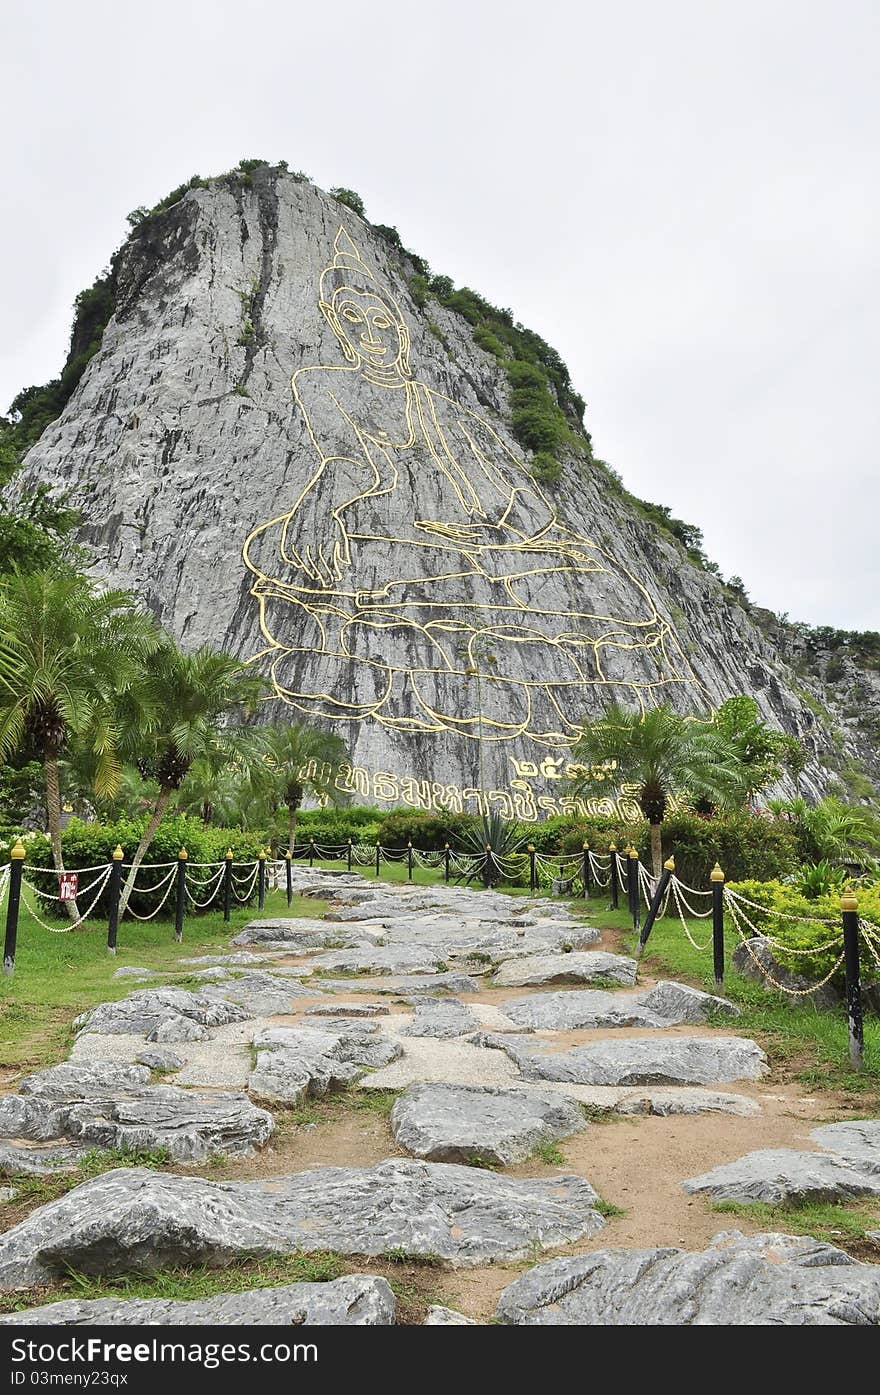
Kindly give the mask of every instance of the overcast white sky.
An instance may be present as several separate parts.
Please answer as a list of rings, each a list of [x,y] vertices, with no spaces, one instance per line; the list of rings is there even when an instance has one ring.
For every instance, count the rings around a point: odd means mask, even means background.
[[[740,573],[755,600],[798,618],[850,628],[880,628],[880,474],[878,467],[880,7],[877,0],[482,0],[303,3],[297,0],[6,1],[0,20],[0,118],[2,122],[0,411],[21,387],[56,375],[64,359],[74,295],[94,279],[126,232],[125,213],[156,201],[192,173],[217,174],[244,157],[283,158],[326,188],[339,183],[360,191],[372,220],[391,224],[435,267],[505,306],[561,350],[584,397],[596,452],[620,470],[629,488],[703,527],[707,550],[727,574]]]

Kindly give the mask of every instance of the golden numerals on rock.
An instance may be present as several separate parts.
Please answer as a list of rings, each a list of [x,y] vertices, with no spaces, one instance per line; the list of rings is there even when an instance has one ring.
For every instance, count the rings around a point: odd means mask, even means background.
[[[643,584],[602,548],[567,524],[493,426],[473,411],[421,381],[412,368],[410,328],[395,296],[366,264],[345,228],[339,227],[330,262],[321,273],[319,308],[339,344],[344,363],[302,367],[292,378],[293,395],[315,452],[303,483],[282,513],[253,529],[242,549],[267,646],[255,657],[269,661],[276,696],[310,717],[352,722],[370,719],[401,733],[447,733],[490,741],[523,741],[558,750],[570,743],[589,708],[588,691],[646,708],[687,687],[696,707],[705,697],[673,633]]]

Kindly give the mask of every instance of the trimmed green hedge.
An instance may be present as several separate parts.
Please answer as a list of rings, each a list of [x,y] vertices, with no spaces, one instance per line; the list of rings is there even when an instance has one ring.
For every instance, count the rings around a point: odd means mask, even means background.
[[[152,876],[149,869],[157,864],[174,862],[182,845],[186,847],[189,864],[223,861],[228,848],[232,846],[236,861],[254,861],[263,843],[258,835],[237,830],[205,826],[193,816],[178,815],[163,820],[157,830],[138,876],[138,882],[148,886],[165,874],[166,869]],[[147,822],[145,818],[124,819],[111,823],[84,822],[76,818],[70,819],[62,834],[62,850],[65,866],[72,870],[109,863],[116,845],[122,845],[125,863],[131,860]],[[26,840],[26,863],[34,866],[51,868],[54,862],[48,836],[40,834]],[[156,895],[134,893],[131,900],[132,909],[142,916],[150,912],[165,890],[164,886]],[[99,919],[109,912],[109,892],[105,887],[93,913]],[[44,878],[36,874],[33,885],[46,885],[56,895],[57,887],[52,878]],[[222,881],[209,904],[206,911],[222,905]],[[172,892],[159,916],[174,915],[174,896]],[[193,868],[193,877],[202,883],[211,874],[208,869]],[[43,913],[51,911],[57,915],[58,903],[41,900]],[[9,847],[0,847],[0,862],[9,862]],[[86,909],[95,894],[86,892],[80,910]],[[84,886],[93,880],[94,874],[86,874],[81,880]],[[202,901],[206,897],[193,887],[194,898]],[[187,915],[194,913],[187,902]]]
[[[822,980],[829,974],[842,953],[842,925],[839,893],[813,899],[806,898],[793,887],[776,880],[747,880],[731,883],[730,889],[765,908],[762,912],[749,905],[744,911],[756,929],[772,937],[774,957],[792,971],[808,978]],[[857,892],[860,918],[880,927],[880,884],[859,888]],[[860,935],[860,967],[862,980],[866,983],[880,982],[880,968]],[[844,988],[844,970],[841,964],[832,975],[831,981],[836,987]],[[809,923],[788,919],[789,916],[804,917]],[[750,934],[749,927],[743,922],[744,933]]]

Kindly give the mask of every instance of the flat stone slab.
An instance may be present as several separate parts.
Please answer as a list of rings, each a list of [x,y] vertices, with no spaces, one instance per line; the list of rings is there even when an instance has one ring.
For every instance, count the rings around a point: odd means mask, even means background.
[[[84,1153],[90,1151],[89,1146],[63,1143],[26,1144],[0,1139],[0,1176],[13,1177],[17,1175],[40,1176],[75,1171],[80,1164]]]
[[[137,1062],[147,1067],[152,1071],[165,1073],[178,1070],[184,1067],[186,1063],[185,1058],[170,1048],[157,1046],[153,1047],[146,1047],[137,1054]]]
[[[205,989],[204,996],[212,1001],[239,1005],[247,1017],[258,1017],[291,1014],[298,1010],[297,1000],[304,997],[320,997],[320,988],[306,986],[295,979],[267,974],[252,973]]]
[[[661,980],[642,997],[643,1008],[673,1025],[696,1025],[704,1023],[712,1016],[737,1017],[741,1015],[741,1009],[729,1000],[702,991],[678,982]]]
[[[566,1030],[627,1027],[663,1028],[678,1025],[697,1025],[706,1021],[711,1014],[739,1015],[740,1009],[726,1000],[674,982],[661,981],[648,992],[626,993],[595,989],[569,990],[531,995],[505,1003],[505,1013],[520,1025],[536,1030]]]
[[[480,1020],[469,1007],[455,999],[444,999],[417,1003],[413,1023],[402,1031],[401,1035],[445,1039],[451,1039],[475,1031],[481,1024]]]
[[[643,994],[621,993],[597,989],[583,989],[534,994],[506,1002],[504,1006],[505,1013],[518,1024],[531,1030],[559,1031],[592,1028],[647,1027],[662,1028],[671,1024],[643,1007]]]
[[[758,1080],[768,1071],[766,1056],[755,1042],[743,1038],[719,1036],[602,1040],[556,1052],[528,1038],[489,1033],[478,1035],[477,1044],[504,1051],[519,1067],[523,1079],[568,1082],[590,1085],[632,1085],[655,1084],[709,1085],[736,1080]]]
[[[868,1119],[837,1122],[821,1126],[811,1131],[811,1136],[822,1148],[830,1151],[860,1171],[872,1175],[880,1175],[880,1119]]]
[[[173,987],[141,989],[118,1001],[103,1003],[76,1018],[73,1024],[75,1029],[104,1034],[142,1035],[152,1040],[167,1041],[174,1039],[183,1040],[207,1039],[207,1028],[247,1019],[249,1014],[241,1007],[231,1002]]]
[[[440,1305],[432,1305],[428,1309],[423,1325],[481,1325],[474,1319],[470,1318],[459,1312]]]
[[[757,1101],[743,1095],[696,1087],[630,1087],[624,1088],[563,1085],[558,1087],[568,1095],[593,1109],[624,1115],[687,1116],[708,1113],[722,1113],[743,1117],[753,1117],[761,1114],[761,1108]]]
[[[362,982],[355,977],[350,979],[331,979],[322,977],[316,981],[322,992],[356,993],[360,992],[381,995],[401,996],[414,992],[421,994],[432,993],[451,993],[456,994],[480,991],[480,986],[475,978],[462,972],[454,971],[440,974],[408,975]]]
[[[292,954],[303,953],[318,949],[344,946],[352,940],[351,934],[338,926],[330,925],[317,919],[301,918],[278,918],[252,921],[229,941],[236,947],[259,946],[285,949]]]
[[[310,962],[311,966],[325,973],[378,974],[394,974],[417,975],[444,972],[446,968],[446,959],[443,953],[430,947],[399,945],[387,945],[358,949],[329,951],[315,956]]]
[[[215,1152],[247,1157],[267,1141],[275,1126],[271,1115],[256,1106],[241,1092],[196,1092],[169,1085],[149,1086],[149,1070],[144,1066],[124,1066],[108,1062],[69,1062],[22,1080],[20,1094],[0,1097],[0,1141],[7,1154],[0,1162],[9,1171],[56,1171],[58,1156],[72,1166],[85,1148],[146,1150],[167,1149],[172,1160],[179,1163],[202,1162]],[[20,1146],[22,1139],[45,1146],[37,1149]]]
[[[496,986],[537,986],[561,983],[591,982],[602,979],[629,986],[635,984],[637,967],[636,960],[604,951],[575,951],[567,954],[544,954],[509,960],[502,963],[495,975]]]
[[[401,1089],[411,1084],[426,1081],[454,1084],[505,1085],[517,1084],[519,1075],[513,1063],[500,1051],[481,1049],[465,1038],[450,1039],[400,1037],[403,1055],[386,1067],[380,1068],[363,1077],[358,1083],[359,1089]]]
[[[332,1004],[322,1004],[306,1009],[306,1016],[333,1017],[368,1018],[378,1016],[386,1016],[390,1014],[390,1010],[386,1005],[368,1004],[354,1004],[342,1005],[330,1003]]]
[[[597,1234],[603,1224],[594,1190],[584,1178],[572,1175],[543,1179],[516,1179],[480,1169],[392,1158],[371,1168],[321,1168],[257,1182],[223,1183],[143,1169],[116,1169],[80,1185],[32,1214],[0,1237],[0,1288],[5,1291],[48,1283],[71,1270],[105,1276],[127,1272],[149,1272],[180,1265],[223,1265],[245,1254],[254,1256],[329,1249],[342,1253],[376,1255],[395,1250],[414,1255],[436,1255],[458,1267],[526,1257],[536,1245],[554,1247]]]
[[[123,1299],[68,1300],[0,1316],[0,1325],[94,1325],[109,1326],[200,1325],[215,1326],[386,1325],[394,1323],[395,1307],[394,1293],[385,1279],[364,1275],[353,1275],[326,1282],[304,1283],[218,1295],[211,1298],[189,1301],[157,1299]]]
[[[865,1195],[880,1195],[880,1175],[861,1171],[842,1158],[831,1154],[785,1149],[755,1150],[730,1163],[724,1164],[682,1183],[684,1192],[701,1195],[713,1201],[729,1200],[743,1203],[764,1202],[776,1204],[794,1200],[843,1200]]]
[[[370,1068],[386,1066],[402,1054],[402,1046],[391,1038],[375,1035],[375,1022],[343,1019],[312,1026],[269,1028],[255,1036],[256,1063],[249,1077],[248,1090],[255,1098],[297,1107],[310,1095],[315,1096],[342,1089],[355,1082]]]
[[[392,1108],[391,1129],[397,1143],[413,1155],[434,1161],[469,1163],[476,1156],[482,1160],[500,1166],[525,1160],[541,1145],[583,1130],[588,1125],[582,1110],[563,1095],[549,1091],[506,1090],[501,1088],[423,1083],[411,1086]]]
[[[671,1248],[648,1250],[608,1249],[542,1263],[520,1277],[501,1293],[496,1314],[505,1323],[520,1325],[737,1325],[877,1325],[880,1308],[880,1266],[859,1263],[843,1251],[810,1238],[768,1232],[747,1237],[736,1231],[717,1234],[705,1251],[692,1252]]]

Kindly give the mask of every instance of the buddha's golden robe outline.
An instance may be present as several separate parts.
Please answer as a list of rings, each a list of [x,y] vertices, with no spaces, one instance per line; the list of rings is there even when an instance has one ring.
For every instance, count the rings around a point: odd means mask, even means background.
[[[308,716],[341,721],[376,720],[390,729],[504,741],[523,738],[554,749],[569,744],[590,708],[589,691],[646,708],[686,688],[694,709],[708,705],[671,628],[642,584],[607,552],[563,523],[531,474],[489,423],[455,400],[417,380],[410,365],[410,333],[401,307],[364,261],[344,226],[336,234],[333,259],[321,274],[320,309],[339,342],[346,364],[302,367],[292,377],[292,390],[315,450],[315,463],[290,508],[254,529],[242,548],[267,645],[254,659],[269,659],[275,695]],[[621,615],[604,614],[589,607],[590,580],[600,574],[621,600]],[[413,516],[416,492],[432,505],[426,517]],[[551,610],[540,604],[552,579],[558,599]]]

